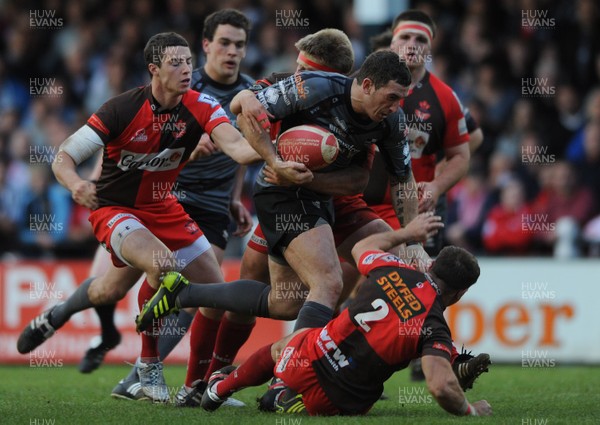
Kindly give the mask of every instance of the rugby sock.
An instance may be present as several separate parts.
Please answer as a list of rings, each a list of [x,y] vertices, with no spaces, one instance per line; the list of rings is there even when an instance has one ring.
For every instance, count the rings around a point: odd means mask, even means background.
[[[271,355],[271,349],[272,343],[260,349],[253,354],[241,365],[225,379],[217,385],[216,392],[220,398],[227,397],[234,392],[246,387],[261,385],[269,380],[273,375],[273,371],[275,364]]]
[[[49,321],[52,326],[57,329],[66,323],[73,314],[87,309],[93,307],[93,305],[88,296],[88,290],[90,285],[94,278],[88,278],[82,282],[80,286],[76,290],[65,302],[57,305],[52,311],[49,317]]]
[[[207,369],[212,359],[212,355],[215,342],[221,321],[208,318],[202,314],[199,309],[195,315],[194,319],[191,326],[190,345],[190,353],[188,361],[185,385],[192,388],[192,383],[196,380],[203,379]]]
[[[193,284],[187,285],[182,289],[177,298],[178,307],[182,308],[191,307],[204,307],[215,308],[258,317],[269,317],[268,300],[271,289],[270,285],[261,282],[250,280],[239,280],[231,282],[212,284]]]
[[[213,372],[233,363],[234,359],[242,345],[247,341],[254,327],[256,322],[248,323],[238,323],[230,321],[224,316],[221,321],[217,336],[213,354],[211,362],[204,377],[204,381],[208,382],[208,379]]]
[[[158,357],[157,336],[160,330],[160,325],[159,321],[154,320],[152,325],[148,330],[141,332],[142,345],[140,357],[141,357],[142,362],[147,363],[151,358],[154,362]],[[141,312],[144,303],[151,299],[153,295],[157,292],[157,289],[152,288],[145,278],[138,292],[138,304]]]
[[[158,346],[159,358],[162,362],[168,355],[184,337],[194,317],[195,316],[183,310],[176,315],[171,316],[176,319],[176,322],[163,323],[164,330],[158,338]],[[131,368],[129,375],[123,380],[128,381],[138,380],[137,370],[135,366]]]
[[[98,306],[94,307],[95,310],[100,320],[101,325],[102,337],[102,342],[111,342],[119,338],[119,332],[114,323],[114,313],[116,308],[116,304],[110,304],[108,305]]]
[[[334,311],[330,308],[322,304],[312,301],[306,301],[300,310],[294,327],[294,331],[304,328],[318,328],[323,327],[332,319]]]
[[[194,317],[194,315],[182,310],[176,315],[168,316],[168,321],[163,320],[161,328],[162,329],[158,340],[158,350],[161,360],[164,360],[168,355],[184,337],[190,326]]]

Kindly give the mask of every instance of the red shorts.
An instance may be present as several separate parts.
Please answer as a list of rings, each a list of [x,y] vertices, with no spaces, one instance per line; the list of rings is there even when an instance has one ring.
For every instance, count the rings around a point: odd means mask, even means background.
[[[354,195],[352,196],[334,197],[335,222],[333,229],[334,237],[336,246],[338,246],[346,240],[349,236],[362,227],[370,222],[380,218],[371,207],[369,207],[360,195]]]
[[[392,205],[388,204],[381,204],[377,205],[372,205],[368,206],[379,216],[377,217],[382,219],[391,226],[393,230],[397,230],[401,228],[400,224],[397,217]]]
[[[293,337],[284,350],[274,369],[275,376],[283,380],[286,385],[298,393],[302,394],[303,402],[309,415],[336,415],[341,413],[339,409],[332,404],[321,387],[316,374],[312,366],[312,362],[319,359],[317,348],[316,341],[322,329],[319,328],[305,330]]]
[[[247,243],[247,247],[265,255],[269,254],[268,253],[268,249],[267,242],[261,228],[260,222],[256,227],[253,233]]]
[[[113,264],[117,267],[122,267],[126,266],[113,251],[111,244],[111,237],[114,229],[121,222],[128,219],[133,219],[139,222],[171,250],[175,251],[190,245],[204,235],[199,227],[188,215],[176,200],[168,200],[160,204],[160,210],[154,211],[143,210],[119,206],[110,206],[99,208],[90,214],[89,220],[92,225],[93,231],[98,241],[110,252]]]

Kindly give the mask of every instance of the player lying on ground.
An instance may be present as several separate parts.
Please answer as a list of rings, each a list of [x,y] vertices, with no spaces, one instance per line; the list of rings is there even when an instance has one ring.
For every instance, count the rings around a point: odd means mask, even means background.
[[[275,367],[275,375],[283,380],[289,388],[280,397],[281,410],[291,412],[307,411],[311,415],[366,414],[378,399],[383,389],[383,383],[396,371],[406,367],[411,360],[421,356],[428,389],[442,408],[455,415],[490,415],[492,411],[488,402],[484,400],[469,404],[451,367],[451,334],[443,316],[444,307],[455,304],[478,279],[480,271],[476,258],[463,249],[451,246],[443,249],[427,273],[418,272],[385,250],[414,238],[423,239],[423,232],[430,236],[441,226],[440,217],[427,213],[419,216],[404,229],[373,235],[356,244],[353,253],[361,272],[369,277],[361,287],[354,302],[337,317],[322,328],[299,330],[274,344],[263,347],[237,369],[230,367],[214,373],[202,398],[202,406],[207,410],[216,410],[231,393],[243,388],[261,384],[269,378]],[[488,357],[478,362],[479,374],[490,364]]]

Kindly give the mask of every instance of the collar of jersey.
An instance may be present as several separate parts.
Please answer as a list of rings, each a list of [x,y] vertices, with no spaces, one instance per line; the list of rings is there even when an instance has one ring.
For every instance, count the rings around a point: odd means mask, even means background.
[[[150,102],[151,108],[155,115],[177,113],[180,109],[182,105],[183,101],[183,96],[181,101],[174,107],[170,109],[163,109],[159,102],[155,98],[152,93],[151,86],[148,86],[148,98]]]

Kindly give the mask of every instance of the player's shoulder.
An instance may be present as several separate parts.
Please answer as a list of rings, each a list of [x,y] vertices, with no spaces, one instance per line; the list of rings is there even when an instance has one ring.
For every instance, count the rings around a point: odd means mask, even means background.
[[[151,90],[150,86],[141,86],[126,91],[122,93],[111,98],[105,102],[105,106],[114,107],[118,108],[122,106],[126,106],[129,108],[135,105],[140,105],[144,103],[148,98],[149,101],[151,94]]]
[[[443,98],[449,99],[456,103],[462,110],[462,106],[456,94],[452,88],[432,73],[429,73],[429,83],[434,91],[438,97]]]

